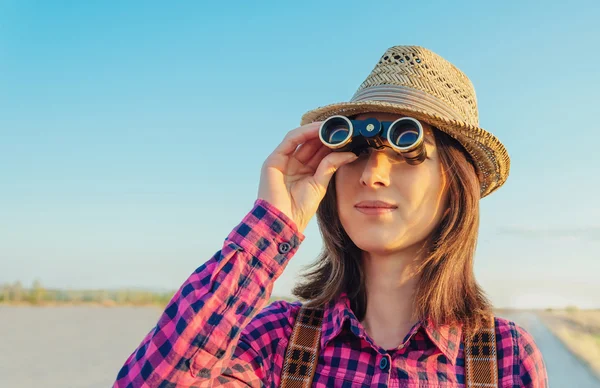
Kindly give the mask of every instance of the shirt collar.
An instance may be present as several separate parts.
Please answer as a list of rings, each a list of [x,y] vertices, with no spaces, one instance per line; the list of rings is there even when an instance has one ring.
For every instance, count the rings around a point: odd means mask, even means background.
[[[324,310],[322,331],[321,336],[321,349],[325,348],[327,344],[341,332],[345,323],[348,322],[350,331],[358,337],[362,338],[376,348],[377,346],[367,334],[364,328],[355,315],[350,306],[350,301],[345,291],[338,298],[333,300],[328,303]],[[454,365],[458,356],[459,352],[462,333],[462,327],[460,324],[450,325],[434,325],[431,320],[427,319],[418,323],[411,329],[410,334],[412,336],[419,330],[424,330],[433,343],[450,362]]]

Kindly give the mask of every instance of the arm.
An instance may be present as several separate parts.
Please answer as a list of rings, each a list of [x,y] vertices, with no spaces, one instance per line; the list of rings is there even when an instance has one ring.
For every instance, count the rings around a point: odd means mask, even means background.
[[[128,358],[118,374],[114,387],[189,387],[194,386],[209,387],[217,384],[229,374],[228,366],[242,331],[269,300],[274,282],[280,275],[304,238],[292,220],[266,201],[258,199],[253,209],[227,237],[222,248],[207,262],[198,268],[184,283],[170,301],[155,327],[148,333],[139,346]],[[249,347],[244,353],[244,345],[240,344],[240,354],[235,367],[240,369],[237,376],[245,376],[245,384],[230,385],[258,387],[263,385],[260,377],[265,375],[259,355]]]
[[[280,379],[285,356],[285,352],[292,332],[295,318],[302,304],[298,301],[291,303],[281,300],[272,303],[261,311],[243,330],[232,358],[228,366],[221,375],[216,378],[214,386],[232,388],[252,386],[271,387],[280,385]]]
[[[517,325],[517,336],[518,352],[519,366],[520,364],[519,386],[527,388],[548,388],[548,379],[545,364],[541,353],[529,332]]]

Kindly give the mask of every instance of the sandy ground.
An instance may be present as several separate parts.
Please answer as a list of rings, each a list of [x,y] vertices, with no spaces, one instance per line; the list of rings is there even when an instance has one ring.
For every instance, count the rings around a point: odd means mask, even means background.
[[[539,314],[543,321],[550,329],[565,345],[574,354],[583,361],[587,363],[600,379],[600,310],[556,310],[543,312]]]
[[[111,387],[119,370],[127,358],[157,322],[161,312],[158,308],[136,307],[126,307],[104,308],[93,306],[66,306],[54,307],[0,306],[0,387],[31,388],[36,387],[59,388],[94,388]]]

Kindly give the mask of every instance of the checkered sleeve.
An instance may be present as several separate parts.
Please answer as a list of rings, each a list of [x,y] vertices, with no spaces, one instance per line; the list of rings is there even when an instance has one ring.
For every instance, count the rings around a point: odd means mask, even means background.
[[[543,359],[542,355],[530,333],[518,325],[516,325],[517,337],[519,368],[520,382],[520,387],[531,388],[548,388],[548,378],[544,360]]]
[[[160,317],[156,325],[145,337],[139,346],[127,359],[117,375],[114,387],[159,387],[163,388],[220,386],[219,377],[228,373],[229,364],[239,340],[241,332],[267,303],[270,298],[274,281],[279,277],[304,238],[293,221],[268,202],[258,199],[251,210],[225,240],[221,249],[209,260],[192,273],[175,294]],[[235,364],[246,380],[233,382],[231,386],[259,387],[265,385],[260,377],[265,375],[260,370],[265,352],[250,350]]]
[[[239,341],[227,368],[215,379],[215,386],[226,388],[234,388],[242,386],[265,387],[280,386],[280,381],[285,353],[293,328],[293,324],[301,305],[300,301],[290,302],[281,300],[273,302],[256,315],[250,323],[243,329]],[[242,381],[247,385],[239,385]]]

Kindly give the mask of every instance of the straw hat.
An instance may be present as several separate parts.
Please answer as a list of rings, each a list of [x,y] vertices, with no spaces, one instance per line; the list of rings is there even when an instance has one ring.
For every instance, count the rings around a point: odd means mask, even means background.
[[[394,46],[387,50],[349,102],[331,104],[309,111],[302,116],[301,125],[323,120],[335,114],[350,116],[367,112],[382,112],[408,114],[441,130],[458,140],[474,159],[480,182],[480,194],[482,198],[499,188],[506,180],[509,174],[510,164],[509,156],[503,144],[491,133],[479,127],[477,103],[474,87],[466,75],[448,61],[429,50],[418,46]]]

